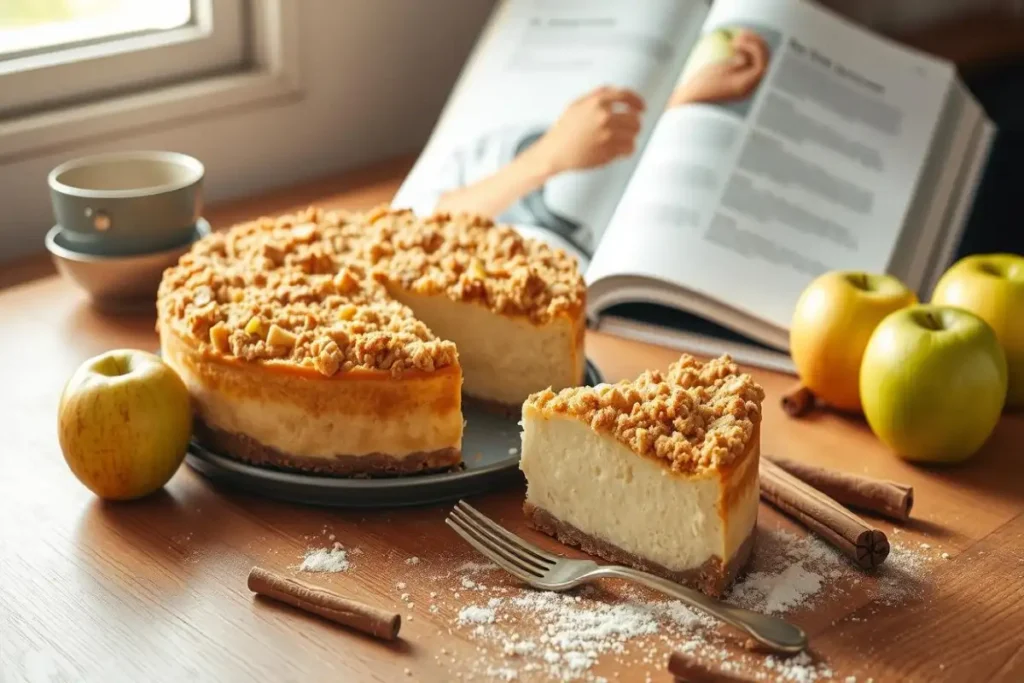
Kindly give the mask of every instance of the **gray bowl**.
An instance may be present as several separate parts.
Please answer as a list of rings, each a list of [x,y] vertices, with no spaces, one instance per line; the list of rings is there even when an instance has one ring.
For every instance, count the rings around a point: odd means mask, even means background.
[[[203,219],[199,219],[186,239],[176,246],[156,252],[130,256],[103,256],[77,251],[61,226],[54,226],[46,236],[46,246],[60,274],[84,290],[98,307],[106,309],[132,308],[141,305],[152,306],[164,270],[176,263],[195,241],[211,232],[209,223]]]
[[[91,155],[66,162],[53,169],[48,176],[52,205],[57,224],[62,227],[62,240],[76,250],[93,254],[124,255],[163,251],[184,243],[192,232],[201,213],[201,189],[204,172],[203,164],[188,155],[163,151],[136,151]]]

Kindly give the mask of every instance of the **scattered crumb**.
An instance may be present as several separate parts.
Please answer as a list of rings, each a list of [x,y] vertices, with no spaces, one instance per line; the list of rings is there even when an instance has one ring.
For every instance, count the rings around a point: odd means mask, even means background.
[[[931,545],[927,543],[921,543],[920,546],[923,549],[930,549],[931,547]]]
[[[510,455],[516,455],[518,452],[518,448],[513,447],[508,449],[509,456]]]
[[[948,560],[951,557],[949,553],[948,552],[944,552],[941,554],[941,558],[944,559]]]
[[[328,536],[328,540],[330,541],[334,541],[336,540],[336,536],[335,534],[331,534]]]
[[[407,587],[405,583],[403,582],[397,582],[395,587],[399,590],[403,590]]]
[[[405,560],[405,564],[410,565],[416,565],[420,563],[420,558],[415,556],[414,556]]]

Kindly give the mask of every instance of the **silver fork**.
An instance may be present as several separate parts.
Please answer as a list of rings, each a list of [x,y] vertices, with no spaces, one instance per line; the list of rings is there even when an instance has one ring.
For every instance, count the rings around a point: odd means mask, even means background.
[[[446,519],[446,523],[467,542],[498,565],[531,586],[542,590],[563,591],[598,578],[619,578],[636,582],[678,599],[744,631],[771,650],[784,653],[797,653],[807,646],[807,637],[802,629],[783,620],[725,604],[694,590],[665,579],[631,568],[613,565],[599,565],[589,560],[574,560],[551,554],[508,531],[461,499]]]

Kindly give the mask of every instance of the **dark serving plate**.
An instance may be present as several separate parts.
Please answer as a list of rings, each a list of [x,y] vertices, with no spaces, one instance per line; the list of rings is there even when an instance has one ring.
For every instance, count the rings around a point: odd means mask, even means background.
[[[498,415],[466,402],[462,407],[466,423],[462,445],[464,468],[451,472],[376,479],[343,477],[283,470],[252,465],[214,452],[194,438],[185,460],[192,468],[214,481],[267,497],[306,504],[345,507],[387,507],[429,504],[485,492],[519,476],[518,466],[521,446],[519,417]],[[604,380],[595,365],[587,360],[584,382],[589,386],[600,383]]]

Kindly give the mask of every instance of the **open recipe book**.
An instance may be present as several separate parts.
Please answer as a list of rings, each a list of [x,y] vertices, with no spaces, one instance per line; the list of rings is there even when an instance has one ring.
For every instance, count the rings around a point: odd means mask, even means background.
[[[393,202],[425,214],[439,210],[482,212],[579,255],[588,286],[588,318],[596,328],[701,353],[730,352],[740,361],[788,370],[788,325],[799,294],[815,276],[835,268],[891,272],[925,296],[949,262],[959,242],[995,129],[958,79],[953,65],[876,36],[805,0],[717,0],[711,8],[697,0],[601,0],[505,0],[499,4],[462,75],[427,146]]]

